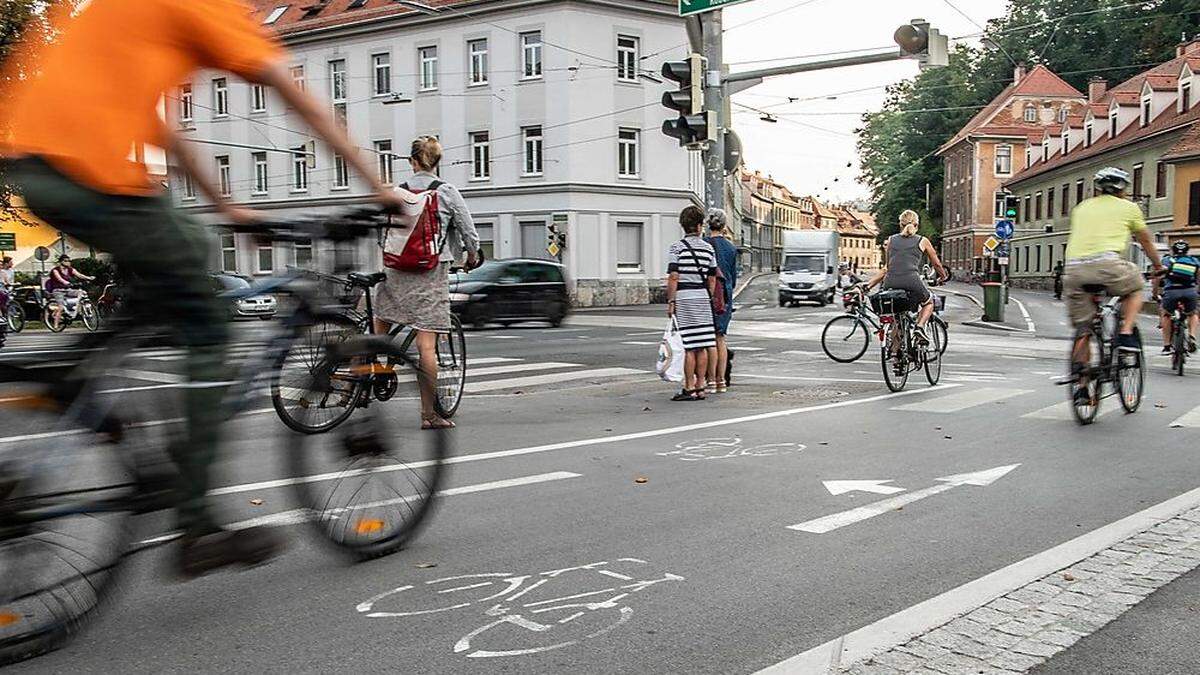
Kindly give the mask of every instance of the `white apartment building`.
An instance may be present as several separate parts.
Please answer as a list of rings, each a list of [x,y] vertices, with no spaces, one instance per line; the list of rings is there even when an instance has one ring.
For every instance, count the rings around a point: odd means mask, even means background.
[[[436,135],[446,148],[440,176],[461,189],[473,213],[488,257],[551,257],[546,249],[549,225],[567,233],[567,246],[560,254],[580,305],[635,304],[653,300],[663,286],[666,247],[680,235],[676,217],[681,208],[702,198],[703,174],[697,154],[685,151],[659,130],[668,112],[659,102],[671,83],[656,82],[663,61],[677,59],[688,51],[685,29],[671,0],[431,0],[421,12],[389,0],[333,0],[288,4],[296,0],[255,0],[257,20],[276,31],[290,50],[295,81],[330,102],[387,183],[401,183],[409,170],[405,155],[414,136]],[[311,133],[277,95],[220,73],[207,73],[181,86],[172,112],[212,172],[213,181],[237,203],[269,211],[271,217],[285,218],[365,204],[367,187]],[[293,265],[319,264],[330,252],[308,246],[257,246],[250,238],[228,234],[214,253],[214,268],[253,276]],[[190,181],[177,174],[171,176],[172,197],[181,207],[214,218]],[[378,267],[379,251],[365,241],[360,257],[364,268]]]

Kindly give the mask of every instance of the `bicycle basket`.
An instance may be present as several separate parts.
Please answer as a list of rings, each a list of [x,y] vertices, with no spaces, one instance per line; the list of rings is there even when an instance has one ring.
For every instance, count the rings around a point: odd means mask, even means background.
[[[881,291],[872,297],[872,304],[877,314],[891,316],[899,313],[905,305],[907,300],[907,292],[901,289],[891,289]]]

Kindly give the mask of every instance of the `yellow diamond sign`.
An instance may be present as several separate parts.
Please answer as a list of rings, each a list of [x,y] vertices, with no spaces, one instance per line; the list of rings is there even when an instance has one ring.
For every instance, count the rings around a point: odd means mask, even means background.
[[[547,252],[552,256],[558,256],[561,249],[557,243],[551,242],[547,247]]]
[[[993,236],[989,236],[987,240],[984,241],[983,247],[988,251],[994,251],[1000,243],[998,239]]]

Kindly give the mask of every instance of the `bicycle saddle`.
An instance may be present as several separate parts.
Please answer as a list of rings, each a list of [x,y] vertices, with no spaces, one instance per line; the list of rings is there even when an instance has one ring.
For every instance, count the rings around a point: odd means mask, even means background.
[[[379,272],[371,274],[352,273],[348,274],[348,280],[352,285],[366,288],[370,288],[384,281],[386,277],[385,272]]]

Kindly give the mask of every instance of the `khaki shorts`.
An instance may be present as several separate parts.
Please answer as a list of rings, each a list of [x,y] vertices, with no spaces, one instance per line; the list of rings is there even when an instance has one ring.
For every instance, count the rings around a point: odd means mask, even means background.
[[[1064,288],[1069,318],[1073,326],[1077,328],[1084,327],[1090,323],[1098,309],[1091,293],[1083,290],[1084,286],[1095,285],[1104,287],[1109,294],[1122,297],[1139,292],[1144,288],[1143,278],[1136,265],[1128,261],[1117,259],[1103,259],[1088,262],[1071,264],[1066,267],[1064,278]]]

